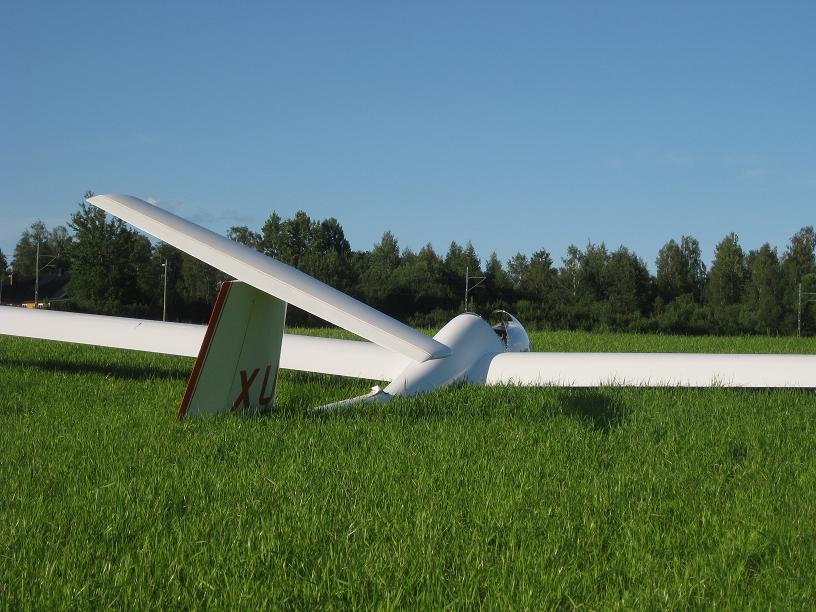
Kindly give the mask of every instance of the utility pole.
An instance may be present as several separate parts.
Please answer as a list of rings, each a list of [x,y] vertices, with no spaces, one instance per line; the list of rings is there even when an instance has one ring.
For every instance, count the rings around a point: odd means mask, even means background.
[[[485,281],[486,277],[484,276],[469,276],[469,266],[466,266],[465,279],[464,307],[464,311],[467,313],[469,292],[481,285]],[[479,281],[470,288],[469,280],[477,280]]]
[[[465,281],[464,305],[464,310],[466,313],[468,304],[469,282],[469,267],[466,266]]]
[[[803,291],[803,286],[801,281],[798,286],[798,296],[797,319],[797,336],[801,338],[802,326],[803,308],[809,303],[816,302],[816,292],[810,291]]]
[[[37,245],[36,255],[35,276],[35,282],[34,305],[35,310],[38,306],[38,293],[39,277],[39,273],[40,247],[40,243],[38,240]]]
[[[168,266],[168,262],[167,257],[162,265],[164,269],[163,305],[163,321],[166,321],[166,316],[167,310],[166,308],[167,304],[167,280]]]
[[[40,244],[39,240],[37,243],[35,269],[35,280],[34,303],[34,308],[38,308],[39,300],[39,285],[40,259],[41,255]],[[59,253],[52,255],[49,253],[45,253],[45,256],[49,256],[51,257],[46,264],[42,266],[42,270],[52,265],[59,255]]]
[[[797,320],[797,337],[801,337],[801,325],[802,303],[802,286],[801,281],[798,285],[798,297]]]

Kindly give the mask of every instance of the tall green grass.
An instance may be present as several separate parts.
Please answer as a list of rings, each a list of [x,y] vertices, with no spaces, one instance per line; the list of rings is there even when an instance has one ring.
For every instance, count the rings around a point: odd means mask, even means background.
[[[612,352],[699,352],[722,353],[771,353],[812,354],[816,353],[816,337],[799,338],[790,336],[773,337],[763,336],[681,336],[654,334],[600,334],[588,332],[551,331],[530,333],[533,350],[544,351],[589,352],[595,351]]]
[[[456,387],[417,398],[316,416],[304,409],[365,392],[368,382],[283,372],[276,411],[272,415],[175,422],[175,411],[193,360],[0,337],[0,602],[3,608],[102,607],[365,607],[618,608],[649,607],[810,608],[816,597],[816,396],[806,391],[775,391],[600,388],[596,390]],[[784,339],[707,339],[551,333],[533,336],[538,350],[679,350],[779,352],[816,352],[813,342]]]

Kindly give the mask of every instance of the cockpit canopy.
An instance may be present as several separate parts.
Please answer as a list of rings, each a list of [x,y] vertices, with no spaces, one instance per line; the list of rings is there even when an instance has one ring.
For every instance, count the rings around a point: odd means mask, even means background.
[[[511,314],[503,310],[497,310],[493,312],[493,319],[498,321],[492,328],[504,345],[506,352],[530,352],[530,342],[528,334],[519,321]]]

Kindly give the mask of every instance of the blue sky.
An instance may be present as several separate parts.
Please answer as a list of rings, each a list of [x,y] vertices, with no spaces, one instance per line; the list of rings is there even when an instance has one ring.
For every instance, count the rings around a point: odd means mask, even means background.
[[[301,208],[314,217],[338,217],[354,249],[369,249],[388,228],[404,247],[418,248],[429,241],[444,254],[451,240],[472,240],[482,258],[495,250],[501,258],[546,247],[558,262],[570,243],[603,242],[632,247],[651,267],[662,243],[688,233],[701,240],[707,262],[721,236],[736,230],[747,249],[768,241],[782,250],[792,232],[816,221],[816,35],[815,2],[733,2],[588,2],[536,3],[372,2],[222,3],[6,2],[0,12],[0,248],[9,256],[21,231],[39,216],[49,225],[66,222],[84,191],[128,193],[149,199],[220,232],[234,223],[258,228],[273,209],[287,217]]]

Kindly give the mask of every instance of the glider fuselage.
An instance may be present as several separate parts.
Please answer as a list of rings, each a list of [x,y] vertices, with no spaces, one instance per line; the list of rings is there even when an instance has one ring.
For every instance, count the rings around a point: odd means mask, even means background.
[[[499,354],[530,352],[529,336],[518,320],[505,311],[495,311],[503,319],[493,327],[477,314],[471,313],[460,314],[447,323],[433,338],[451,350],[446,358],[422,362],[408,361],[403,370],[393,378],[385,388],[373,387],[370,394],[325,405],[320,409],[332,409],[366,402],[384,402],[398,395],[415,395],[458,383],[486,384],[490,363]]]

